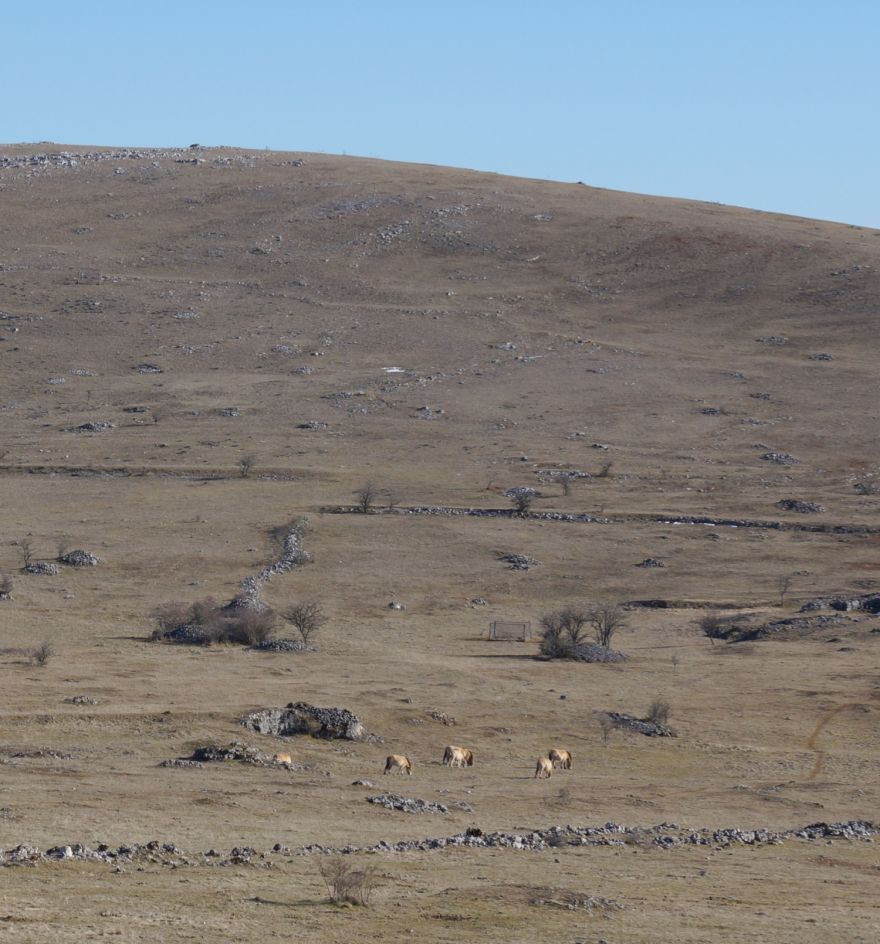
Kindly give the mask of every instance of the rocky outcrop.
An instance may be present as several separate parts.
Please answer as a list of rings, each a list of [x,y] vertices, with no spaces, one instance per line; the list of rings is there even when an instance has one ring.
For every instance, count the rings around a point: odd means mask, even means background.
[[[392,810],[410,813],[438,813],[445,814],[449,812],[449,808],[443,804],[430,802],[417,798],[409,798],[393,794],[382,794],[365,798],[367,802],[385,807]]]
[[[665,724],[647,719],[638,719],[625,713],[607,712],[607,717],[611,719],[616,727],[642,734],[651,737],[673,737],[677,736],[671,727]]]
[[[369,735],[358,717],[346,709],[316,707],[303,702],[289,704],[283,708],[267,708],[250,713],[240,721],[243,726],[260,734],[284,737],[303,734],[322,739],[367,740]]]

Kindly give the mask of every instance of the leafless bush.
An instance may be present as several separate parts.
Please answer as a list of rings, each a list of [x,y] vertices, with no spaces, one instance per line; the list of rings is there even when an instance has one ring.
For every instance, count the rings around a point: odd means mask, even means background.
[[[593,635],[596,642],[605,647],[609,647],[612,638],[618,630],[627,627],[627,614],[620,605],[608,603],[601,603],[593,607],[589,615],[589,620],[593,628]]]
[[[55,651],[50,643],[44,641],[30,652],[31,661],[36,665],[41,666],[46,666],[51,658],[55,655]]]
[[[714,645],[716,639],[721,639],[725,638],[727,630],[727,623],[716,610],[711,610],[698,620],[698,625],[701,631],[710,641]]]
[[[334,857],[319,862],[319,871],[327,887],[330,899],[333,903],[340,904],[344,903],[367,906],[376,884],[377,869],[373,866],[366,866],[360,869],[356,867],[354,862],[340,857]]]
[[[590,619],[590,613],[582,608],[574,607],[567,607],[544,615],[540,620],[541,630],[540,652],[552,658],[564,658],[570,655],[575,646],[582,642],[586,626]]]
[[[607,746],[611,732],[615,729],[615,725],[613,720],[607,713],[599,712],[596,719],[600,729],[603,741],[603,744]]]
[[[509,490],[505,493],[512,503],[516,514],[524,517],[528,515],[531,510],[534,501],[537,496],[537,492],[533,489],[529,487],[517,487]]]
[[[785,598],[794,580],[794,575],[789,574],[780,576],[777,581],[777,585],[779,592],[780,602],[780,606],[784,606],[785,602]]]
[[[203,644],[218,643],[232,643],[244,645],[256,645],[271,638],[277,624],[277,614],[270,608],[260,610],[245,606],[221,606],[211,597],[190,604],[180,603],[169,603],[154,609],[153,616],[156,626],[150,638],[157,642],[175,631],[188,628],[193,630],[193,637],[191,641]]]
[[[367,514],[373,510],[379,494],[378,490],[372,482],[368,481],[360,488],[355,493],[356,500],[359,508],[362,513]]]
[[[23,538],[14,543],[18,549],[22,562],[22,567],[26,568],[32,564],[33,560],[33,550],[32,543],[28,538]]]
[[[610,476],[610,472],[613,466],[613,462],[609,461],[603,464],[599,471],[595,474],[594,478],[607,478]]]
[[[661,725],[667,725],[671,707],[669,703],[663,699],[658,697],[653,700],[648,709],[646,720]]]
[[[13,589],[13,583],[12,578],[7,575],[0,575],[0,599],[9,599]]]
[[[256,456],[251,454],[241,457],[237,462],[240,478],[248,478],[255,467],[256,461]]]
[[[70,549],[70,540],[65,537],[61,537],[57,540],[56,547],[57,555],[56,559],[60,561]]]
[[[309,644],[311,638],[320,630],[327,620],[320,603],[316,601],[304,601],[287,608],[283,613],[284,619],[290,623],[296,628],[305,644]]]

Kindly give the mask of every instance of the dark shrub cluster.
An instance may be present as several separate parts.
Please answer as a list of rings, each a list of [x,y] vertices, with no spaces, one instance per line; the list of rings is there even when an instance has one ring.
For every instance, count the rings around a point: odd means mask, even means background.
[[[276,612],[269,608],[260,609],[242,604],[238,601],[225,605],[219,605],[212,597],[189,604],[183,603],[169,603],[159,607],[152,613],[155,625],[151,638],[155,641],[162,640],[172,642],[206,645],[214,643],[225,643],[245,645],[257,645],[266,641],[273,635],[278,621]]]

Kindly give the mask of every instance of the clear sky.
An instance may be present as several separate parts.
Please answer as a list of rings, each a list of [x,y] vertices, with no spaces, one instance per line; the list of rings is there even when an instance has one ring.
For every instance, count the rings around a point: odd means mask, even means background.
[[[548,0],[526,3],[519,0],[264,0],[250,4],[237,0],[39,0],[0,0],[4,93],[0,116],[0,141],[145,146],[201,144],[328,152],[459,166],[638,192],[687,197],[880,227],[880,0]]]

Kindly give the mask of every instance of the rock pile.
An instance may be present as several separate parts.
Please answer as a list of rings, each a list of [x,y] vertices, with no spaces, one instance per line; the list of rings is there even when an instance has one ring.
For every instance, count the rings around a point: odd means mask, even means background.
[[[303,702],[289,704],[284,708],[267,708],[250,713],[240,720],[243,726],[260,734],[278,736],[282,737],[303,734],[322,739],[367,740],[369,735],[358,717],[346,709],[315,707]]]
[[[619,651],[613,650],[597,643],[580,643],[572,647],[567,657],[578,661],[590,663],[617,663],[626,661],[626,655]]]
[[[507,562],[510,570],[526,571],[539,564],[538,560],[520,554],[512,553],[508,553],[499,555],[500,560]]]
[[[59,556],[58,560],[63,564],[74,567],[89,567],[96,566],[100,563],[100,559],[96,556],[82,549],[73,549]]]
[[[52,576],[59,574],[59,568],[55,563],[44,561],[35,561],[25,565],[24,570],[27,574],[42,576]]]
[[[840,612],[861,611],[876,615],[880,613],[880,593],[874,592],[865,594],[852,596],[838,595],[817,598],[804,604],[801,608],[801,612],[808,612],[823,608],[829,608]]]
[[[625,729],[651,737],[676,737],[675,731],[667,725],[647,719],[638,719],[625,713],[607,712],[608,716],[616,727]]]
[[[289,638],[277,638],[265,640],[250,647],[253,651],[282,652],[314,652],[318,651],[317,647],[307,644],[303,641]]]
[[[791,511],[803,514],[818,513],[824,511],[824,507],[814,502],[793,499],[784,499],[777,502],[777,506],[783,510]]]
[[[445,814],[449,812],[448,807],[442,804],[429,802],[418,798],[408,798],[393,794],[381,794],[365,798],[367,802],[383,806],[393,810],[410,813],[440,813]]]

